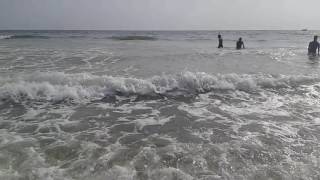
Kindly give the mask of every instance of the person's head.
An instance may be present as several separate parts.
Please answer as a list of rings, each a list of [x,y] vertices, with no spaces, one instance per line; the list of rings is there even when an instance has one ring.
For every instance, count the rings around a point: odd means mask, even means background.
[[[314,37],[314,41],[317,41],[318,37],[317,35],[315,36]]]
[[[239,41],[242,41],[242,38],[240,36]]]
[[[218,36],[219,40],[221,37],[220,33]]]

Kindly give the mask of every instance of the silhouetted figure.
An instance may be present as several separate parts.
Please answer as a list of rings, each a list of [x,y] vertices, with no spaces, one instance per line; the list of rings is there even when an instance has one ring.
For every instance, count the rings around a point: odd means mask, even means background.
[[[313,41],[309,43],[308,52],[309,55],[315,56],[317,55],[317,51],[318,49],[318,54],[319,56],[319,52],[320,46],[318,40],[317,42],[318,36],[314,36],[314,41]]]
[[[242,40],[242,38],[240,37],[236,44],[236,49],[242,49],[243,48],[244,49],[245,48],[244,43]]]
[[[220,34],[218,35],[219,43],[218,48],[223,48],[223,40],[221,35]]]

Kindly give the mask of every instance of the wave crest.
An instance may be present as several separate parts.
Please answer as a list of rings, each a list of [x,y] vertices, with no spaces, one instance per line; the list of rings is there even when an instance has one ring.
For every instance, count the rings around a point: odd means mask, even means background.
[[[0,39],[47,39],[51,38],[49,36],[37,35],[2,35],[1,34]]]
[[[309,76],[287,76],[281,75],[277,76],[267,75],[241,75],[235,74],[219,75],[215,75],[199,72],[185,72],[174,75],[169,75],[155,76],[148,79],[130,78],[106,76],[99,76],[86,73],[74,74],[67,74],[60,72],[51,72],[45,73],[41,72],[38,72],[27,75],[22,75],[14,77],[0,78],[0,99],[11,99],[15,101],[20,101],[25,99],[53,101],[57,101],[67,99],[72,99],[78,101],[100,99],[107,97],[118,95],[125,96],[137,95],[150,96],[172,96],[184,94],[185,95],[195,95],[212,91],[244,91],[248,93],[268,88],[285,88],[297,86],[308,83],[319,82],[319,77]]]

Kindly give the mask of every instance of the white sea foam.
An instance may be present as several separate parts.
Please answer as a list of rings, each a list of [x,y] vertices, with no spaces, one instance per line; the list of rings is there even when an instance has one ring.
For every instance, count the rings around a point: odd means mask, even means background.
[[[172,118],[174,118],[174,116],[165,118],[160,117],[159,119],[150,118],[140,119],[136,120],[137,127],[141,130],[142,128],[143,130],[143,127],[150,125],[163,125],[168,122],[171,121]]]
[[[57,101],[66,99],[83,100],[100,99],[104,97],[118,95],[122,96],[137,95],[146,95],[150,96],[165,95],[171,95],[175,92],[182,92],[186,94],[195,94],[213,91],[229,90],[233,91],[238,90],[248,92],[255,91],[266,88],[287,88],[320,81],[319,76],[290,76],[280,75],[276,76],[257,74],[259,75],[239,75],[235,74],[219,75],[215,75],[199,72],[184,72],[174,75],[168,75],[156,76],[146,79],[133,78],[115,77],[105,75],[99,76],[86,73],[72,74],[67,74],[60,72],[37,72],[30,74],[22,74],[12,77],[0,77],[1,84],[0,89],[0,98],[5,99],[9,98],[19,102],[22,99],[47,100]]]
[[[0,40],[3,39],[9,39],[14,35],[0,35]]]

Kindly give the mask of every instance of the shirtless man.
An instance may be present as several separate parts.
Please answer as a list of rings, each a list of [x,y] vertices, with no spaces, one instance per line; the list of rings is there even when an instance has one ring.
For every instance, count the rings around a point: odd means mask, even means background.
[[[315,56],[317,55],[317,51],[318,49],[318,54],[319,56],[319,52],[320,46],[318,40],[317,42],[318,36],[314,36],[314,41],[313,41],[309,43],[308,52],[309,55]]]
[[[241,37],[240,37],[236,44],[236,49],[238,49],[238,50],[243,48],[244,50],[245,47]]]

